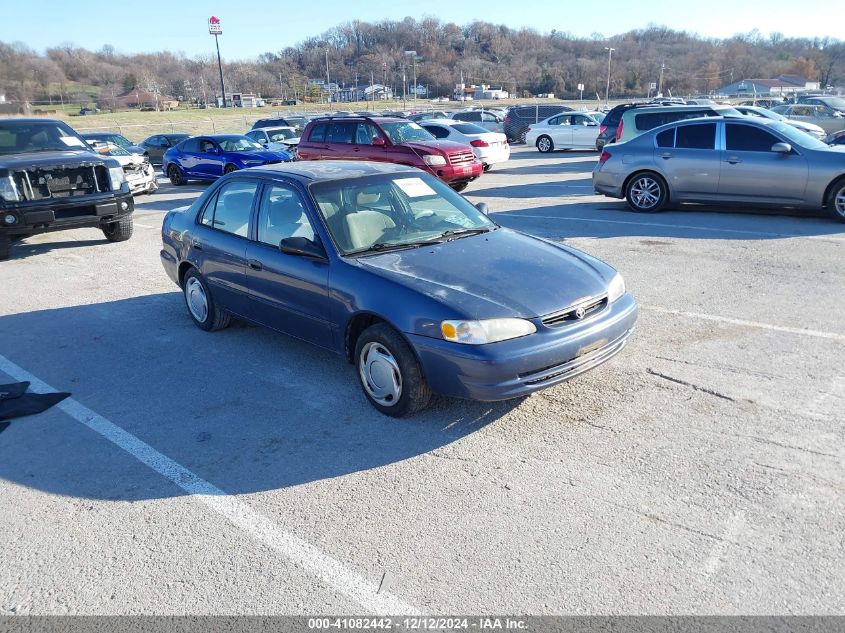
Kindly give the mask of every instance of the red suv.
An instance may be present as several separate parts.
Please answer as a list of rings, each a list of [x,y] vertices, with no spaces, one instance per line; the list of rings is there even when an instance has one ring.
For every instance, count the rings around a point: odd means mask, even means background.
[[[483,170],[481,162],[476,159],[471,147],[455,142],[438,140],[427,131],[412,121],[400,118],[382,117],[326,117],[311,120],[303,132],[297,150],[298,159],[303,160],[336,159],[351,160],[366,160],[404,164],[422,169],[440,178],[457,191],[462,191],[472,181],[479,177]]]

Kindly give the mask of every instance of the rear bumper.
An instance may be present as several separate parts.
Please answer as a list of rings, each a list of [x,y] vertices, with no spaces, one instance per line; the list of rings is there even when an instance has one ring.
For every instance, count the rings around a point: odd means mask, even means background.
[[[116,196],[112,195],[91,199],[70,199],[60,200],[52,199],[15,206],[10,206],[0,209],[0,217],[12,213],[18,220],[14,225],[0,224],[0,233],[13,235],[18,234],[33,234],[81,227],[100,226],[130,215],[134,212],[134,201],[127,188]]]
[[[428,383],[434,391],[444,395],[483,401],[496,401],[522,396],[561,383],[598,366],[623,350],[634,330],[638,311],[636,300],[627,293],[594,319],[588,319],[583,323],[557,328],[539,326],[536,334],[503,342],[479,346],[463,345],[416,335],[407,335],[420,358]]]
[[[592,180],[594,189],[597,193],[616,198],[624,198],[623,184],[624,185],[623,175],[621,174],[604,171],[594,171],[592,175]]]

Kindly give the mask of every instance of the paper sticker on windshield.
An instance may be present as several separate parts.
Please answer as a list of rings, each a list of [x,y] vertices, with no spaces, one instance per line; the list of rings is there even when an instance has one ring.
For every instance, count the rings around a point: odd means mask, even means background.
[[[412,198],[436,195],[436,192],[426,183],[422,179],[417,177],[407,178],[398,179],[394,181],[407,196]]]
[[[72,146],[82,147],[86,147],[84,143],[79,139],[75,137],[69,136],[64,136],[59,139],[67,146],[74,147]]]

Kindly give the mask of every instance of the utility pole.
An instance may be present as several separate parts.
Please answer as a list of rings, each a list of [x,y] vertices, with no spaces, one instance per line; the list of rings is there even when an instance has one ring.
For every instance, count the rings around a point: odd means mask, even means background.
[[[327,103],[331,103],[330,75],[329,77],[329,66],[328,49],[327,47],[325,52],[326,68],[326,81],[327,99]]]
[[[214,35],[217,53],[219,75],[221,87],[222,101],[222,107],[226,108],[226,96],[222,68],[222,63],[220,54],[218,37],[222,32],[222,26],[219,18],[215,16],[211,16],[208,21],[209,31],[210,34]]]
[[[607,78],[606,95],[605,106],[609,105],[609,92],[611,73],[611,65],[612,53],[615,49],[611,47],[604,47],[608,52],[608,69]]]
[[[413,78],[414,84],[413,91],[414,95],[413,98],[416,102],[417,94],[416,61],[417,51],[413,50],[406,50],[404,55],[408,55],[412,57],[413,73]]]
[[[357,104],[358,100],[358,78],[359,74],[357,69],[356,67],[355,74],[355,83],[354,87],[355,95],[355,101]]]
[[[661,98],[663,94],[662,91],[663,81],[665,66],[665,58],[662,62],[660,72],[657,91],[657,96]]]
[[[402,71],[402,75],[403,85],[402,89],[403,97],[403,110],[407,109],[406,108],[406,68],[405,63],[403,60]]]

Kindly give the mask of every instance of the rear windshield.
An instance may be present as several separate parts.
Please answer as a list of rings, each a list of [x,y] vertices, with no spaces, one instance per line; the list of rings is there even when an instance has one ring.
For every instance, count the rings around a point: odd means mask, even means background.
[[[470,135],[486,133],[489,131],[485,128],[471,123],[457,123],[450,126],[459,132],[465,134]]]
[[[712,109],[707,110],[685,111],[674,111],[646,112],[635,115],[635,129],[642,131],[650,130],[663,125],[685,119],[709,116],[718,116]]]

